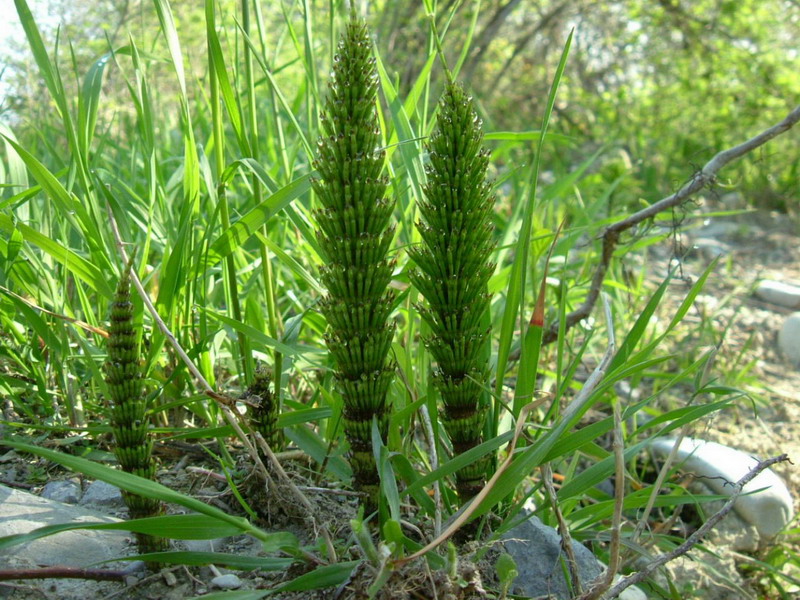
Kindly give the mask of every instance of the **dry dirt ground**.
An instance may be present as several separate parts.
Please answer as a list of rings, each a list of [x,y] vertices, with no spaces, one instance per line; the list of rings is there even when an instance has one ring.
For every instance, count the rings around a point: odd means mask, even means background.
[[[716,255],[721,254],[717,265],[684,321],[684,327],[672,344],[672,351],[690,353],[696,360],[702,349],[716,344],[719,349],[710,375],[722,384],[738,388],[750,394],[727,409],[696,425],[689,435],[725,444],[762,459],[786,453],[791,461],[779,464],[774,469],[785,481],[797,505],[800,492],[800,407],[800,370],[783,355],[778,346],[778,333],[791,310],[759,300],[753,293],[756,283],[764,279],[800,285],[800,248],[797,222],[782,214],[757,211],[735,216],[710,219],[682,227],[670,244],[651,249],[650,258],[665,271],[673,255],[688,252],[679,272],[686,276],[686,282],[677,281],[671,285],[658,313],[669,319],[683,299],[690,285]],[[790,524],[788,533],[773,542],[756,544],[757,533],[733,515],[727,518],[710,538],[705,551],[695,550],[690,555],[671,564],[669,570],[682,596],[716,600],[780,597],[774,587],[765,586],[764,572],[748,570],[758,560],[770,561],[780,554],[796,553],[800,548],[798,536],[790,531],[797,525]],[[783,565],[782,572],[789,577],[800,578],[798,562]],[[790,599],[800,596],[800,586],[782,580]]]

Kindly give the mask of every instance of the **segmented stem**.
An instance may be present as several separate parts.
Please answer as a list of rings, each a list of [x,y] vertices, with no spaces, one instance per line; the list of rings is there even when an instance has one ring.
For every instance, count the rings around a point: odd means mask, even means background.
[[[427,145],[430,162],[426,169],[428,179],[425,189],[426,199],[418,205],[423,221],[418,224],[423,244],[409,252],[417,267],[411,274],[412,281],[427,301],[427,305],[418,307],[432,334],[424,340],[436,363],[432,379],[441,396],[443,407],[442,420],[457,455],[480,444],[488,403],[483,399],[488,376],[488,353],[485,345],[490,332],[483,319],[490,304],[486,286],[495,266],[488,260],[493,249],[491,217],[495,200],[486,179],[488,154],[481,146],[483,137],[480,121],[469,98],[458,84],[448,84],[441,99],[436,128]],[[483,486],[490,457],[486,457],[456,472],[457,489],[462,501],[474,496]]]
[[[267,369],[260,367],[255,372],[253,382],[247,389],[246,398],[250,404],[248,410],[250,421],[254,429],[260,433],[273,451],[277,452],[282,449],[284,442],[283,430],[277,427],[277,422],[280,412],[280,406],[270,386],[271,377]],[[265,457],[264,463],[269,464]]]
[[[350,447],[349,457],[353,471],[355,488],[368,493],[370,507],[376,506],[379,482],[371,444],[372,420],[376,418],[381,435],[385,441],[388,424],[387,393],[395,369],[388,358],[395,326],[388,322],[394,296],[387,290],[394,266],[386,257],[395,230],[388,226],[394,204],[384,197],[389,180],[382,174],[386,153],[377,150],[380,134],[375,105],[378,80],[367,26],[353,15],[335,54],[329,93],[321,120],[323,133],[318,142],[318,157],[314,165],[320,176],[311,182],[322,207],[315,213],[319,229],[318,235],[327,263],[321,270],[321,278],[329,292],[320,304],[329,325],[325,338],[335,365],[335,379],[343,400],[343,425]]]
[[[109,335],[107,342],[106,382],[111,396],[111,426],[115,442],[114,453],[123,470],[147,479],[155,480],[156,465],[152,456],[153,440],[148,430],[147,401],[143,388],[139,333],[134,325],[130,288],[131,257],[118,284],[111,308]],[[165,512],[161,502],[123,491],[123,496],[132,519],[161,515]],[[165,550],[168,546],[168,540],[144,534],[136,534],[140,551],[144,553]]]

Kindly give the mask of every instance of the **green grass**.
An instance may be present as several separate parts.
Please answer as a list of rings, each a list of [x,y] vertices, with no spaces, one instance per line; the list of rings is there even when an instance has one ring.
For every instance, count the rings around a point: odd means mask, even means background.
[[[53,109],[44,119],[1,130],[4,146],[0,202],[0,390],[21,418],[12,427],[18,434],[60,436],[74,428],[95,432],[108,424],[108,407],[100,369],[105,359],[102,335],[29,307],[19,296],[46,310],[104,329],[121,263],[109,222],[113,214],[125,243],[138,248],[136,270],[159,314],[206,378],[219,392],[236,396],[250,383],[258,361],[270,366],[288,440],[313,458],[320,479],[350,485],[352,472],[343,457],[342,402],[336,390],[323,337],[327,325],[317,306],[325,291],[320,276],[322,259],[313,210],[319,206],[311,186],[319,117],[335,45],[347,15],[341,3],[331,2],[318,18],[310,3],[280,4],[281,11],[263,14],[246,1],[241,6],[205,0],[204,56],[188,62],[168,0],[154,0],[158,34],[111,49],[86,70],[67,71],[64,50],[46,46],[24,0],[14,0]],[[453,72],[456,77],[472,40],[472,28],[463,45],[451,45],[446,14],[427,32],[425,64],[407,89],[398,87],[392,55],[378,55],[380,143],[386,150],[396,226],[393,318],[398,322],[392,349],[398,372],[387,394],[392,418],[385,442],[372,432],[382,489],[383,540],[395,556],[419,547],[400,530],[400,518],[423,524],[448,518],[458,507],[453,474],[488,455],[496,466],[525,404],[542,397],[513,461],[471,517],[497,514],[508,523],[518,514],[525,489],[544,462],[571,476],[557,496],[564,515],[587,537],[605,529],[610,516],[608,499],[596,504],[594,486],[614,473],[614,461],[603,441],[614,425],[606,406],[616,401],[615,382],[657,378],[657,392],[622,409],[625,420],[644,410],[657,419],[626,434],[626,458],[631,462],[647,441],[728,406],[726,397],[693,408],[664,408],[657,400],[671,387],[693,381],[700,361],[674,369],[666,345],[713,269],[706,270],[666,326],[659,329],[652,319],[667,288],[666,281],[653,292],[643,280],[627,281],[616,259],[605,282],[620,345],[599,385],[565,416],[561,409],[582,388],[587,363],[599,361],[610,338],[604,320],[568,331],[562,326],[555,344],[542,346],[542,325],[562,318],[583,300],[600,248],[594,240],[604,225],[631,214],[632,208],[607,203],[626,176],[600,177],[593,168],[603,149],[555,172],[555,182],[542,186],[539,175],[556,148],[577,149],[577,140],[560,134],[550,122],[571,48],[571,36],[565,40],[538,131],[486,131],[499,199],[494,217],[497,266],[488,284],[493,299],[486,319],[492,326],[489,363],[495,380],[485,387],[491,404],[482,443],[455,458],[438,418],[437,393],[429,375],[431,359],[420,340],[429,333],[415,307],[421,296],[409,281],[408,249],[421,243],[415,224],[425,182],[425,139],[433,131],[444,74],[439,55],[458,56]],[[218,406],[204,395],[149,316],[139,309],[149,342],[147,380],[160,435],[231,438]],[[189,497],[98,464],[17,441],[2,442],[148,497],[180,504],[200,514],[179,522],[128,523],[132,530],[180,539],[186,523],[207,530],[208,538],[228,530],[247,533],[294,560],[305,561],[316,549],[299,550],[296,540],[265,531],[244,518],[225,515]],[[342,562],[294,580],[295,589],[344,581],[354,565]],[[112,75],[130,94],[116,106],[107,106],[103,83]],[[630,510],[644,502],[652,488],[646,486],[627,499]],[[679,488],[661,499],[665,507],[686,501]],[[228,559],[230,566],[271,569],[280,566]],[[215,558],[175,555],[170,560],[196,565]],[[427,407],[433,439],[428,439],[422,407]],[[594,422],[581,420],[591,409],[604,415]],[[656,235],[640,240],[639,249],[657,241]],[[477,102],[491,90],[474,89]]]

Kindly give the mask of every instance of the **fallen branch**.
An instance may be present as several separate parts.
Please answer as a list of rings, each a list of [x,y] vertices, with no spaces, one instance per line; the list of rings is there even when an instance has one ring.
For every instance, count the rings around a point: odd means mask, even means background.
[[[700,543],[707,533],[732,510],[735,502],[741,493],[744,486],[752,480],[760,473],[775,464],[789,460],[786,453],[776,457],[770,458],[760,462],[734,485],[733,492],[721,509],[714,514],[679,546],[669,552],[658,555],[644,568],[637,572],[623,578],[602,597],[608,599],[618,597],[620,593],[627,588],[644,580],[657,569],[671,561],[687,553],[695,546]]]
[[[735,160],[749,153],[790,129],[800,121],[800,106],[798,106],[779,123],[744,142],[732,148],[719,152],[677,192],[607,227],[602,236],[602,251],[600,261],[593,275],[587,296],[583,303],[575,310],[566,315],[565,328],[569,329],[590,315],[599,296],[608,269],[622,233],[664,211],[682,204],[699,191],[715,182],[717,173],[724,167]],[[560,321],[556,320],[544,333],[542,344],[551,343],[557,339]],[[509,360],[519,360],[519,351],[510,355]]]
[[[124,581],[126,577],[134,573],[142,567],[142,562],[136,562],[123,569],[108,569],[86,568],[63,566],[56,566],[21,569],[0,569],[0,581],[40,579],[82,579],[100,581]]]

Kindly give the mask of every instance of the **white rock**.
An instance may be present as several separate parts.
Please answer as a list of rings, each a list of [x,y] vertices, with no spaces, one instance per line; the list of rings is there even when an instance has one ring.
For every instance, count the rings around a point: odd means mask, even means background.
[[[758,284],[755,290],[755,295],[760,299],[776,305],[792,309],[800,308],[800,287],[798,286],[776,281],[768,280],[762,280]]]
[[[756,459],[745,453],[721,444],[686,437],[679,446],[676,459],[683,469],[704,478],[703,482],[716,493],[722,495],[732,495],[733,485],[759,463]],[[755,526],[761,536],[769,538],[777,534],[790,522],[794,515],[793,500],[784,482],[771,469],[766,469],[744,486],[742,495],[737,498],[734,504],[734,510],[747,522]],[[650,446],[653,453],[662,458],[669,454],[676,442],[675,438],[661,438],[653,441]]]
[[[216,576],[211,581],[212,585],[222,589],[237,589],[242,586],[242,581],[234,574],[226,574],[224,575]]]
[[[0,550],[0,568],[32,568],[55,565],[81,567],[88,567],[112,559],[130,554],[132,547],[129,542],[130,533],[119,531],[72,530]],[[40,527],[63,523],[77,523],[110,522],[118,520],[81,507],[64,504],[0,485],[0,537],[18,534],[25,534]],[[40,590],[47,589],[47,595],[43,592],[35,597],[50,597],[62,600],[86,600],[90,598],[102,598],[119,589],[119,583],[90,581],[75,579],[47,579],[36,585]],[[111,568],[128,568],[128,563],[112,563]]]
[[[778,344],[781,351],[793,364],[800,364],[800,312],[796,312],[786,318],[778,336]]]
[[[641,589],[634,585],[627,588],[620,593],[617,597],[620,600],[648,600],[647,596]],[[614,578],[613,585],[615,585],[622,579],[619,575]]]

